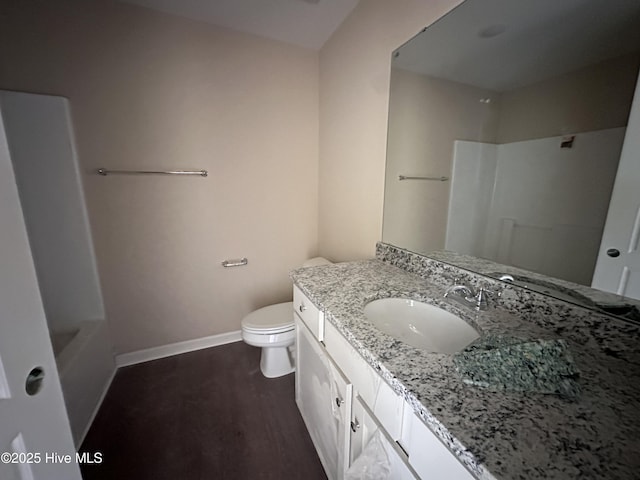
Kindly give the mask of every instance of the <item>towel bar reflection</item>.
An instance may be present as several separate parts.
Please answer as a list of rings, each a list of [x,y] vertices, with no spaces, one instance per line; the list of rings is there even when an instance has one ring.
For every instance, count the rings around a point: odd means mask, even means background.
[[[100,167],[97,171],[98,174],[104,176],[116,174],[117,175],[143,175],[147,174],[170,175],[196,175],[204,177],[208,177],[208,172],[205,170],[178,170],[156,171],[148,171],[126,170],[112,170],[101,168]]]
[[[222,262],[222,266],[226,268],[227,267],[234,267],[243,266],[248,264],[248,260],[246,257],[242,257],[244,258],[238,259],[226,260]]]
[[[415,176],[399,175],[397,179],[401,181],[406,180],[426,180],[441,181],[443,182],[448,180],[449,178],[445,176],[436,177],[430,176]]]

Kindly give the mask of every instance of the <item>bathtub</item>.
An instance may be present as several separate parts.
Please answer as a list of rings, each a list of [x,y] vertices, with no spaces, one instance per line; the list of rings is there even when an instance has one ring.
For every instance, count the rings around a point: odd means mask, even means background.
[[[76,330],[60,332],[51,332],[51,339],[72,433],[76,447],[80,446],[108,388],[116,370],[108,329],[104,320],[81,322]]]

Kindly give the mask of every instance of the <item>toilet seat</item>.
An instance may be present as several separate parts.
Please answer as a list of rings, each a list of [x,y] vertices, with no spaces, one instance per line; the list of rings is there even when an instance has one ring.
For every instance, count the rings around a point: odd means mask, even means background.
[[[295,329],[295,325],[288,326],[284,327],[270,329],[258,328],[250,328],[243,325],[242,330],[248,333],[266,335],[272,335],[289,332]]]
[[[293,302],[285,302],[283,303],[267,306],[254,311],[247,315],[241,322],[242,330],[249,333],[258,334],[270,335],[287,332],[293,330],[295,325],[293,318]]]
[[[294,344],[296,334],[295,329],[290,330],[290,331],[277,334],[264,334],[260,333],[258,334],[242,330],[242,338],[244,342],[250,345],[263,348],[271,349],[274,347],[288,347]]]

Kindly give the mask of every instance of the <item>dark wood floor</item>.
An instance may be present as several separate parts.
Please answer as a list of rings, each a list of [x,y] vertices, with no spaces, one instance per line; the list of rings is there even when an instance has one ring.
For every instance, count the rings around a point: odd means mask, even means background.
[[[275,479],[303,478],[307,480],[327,479],[295,403],[293,374],[275,379],[266,379],[259,371],[260,350],[240,342],[122,368],[118,371],[100,410],[81,448],[85,453],[101,452],[104,460],[100,465],[82,465],[83,480],[120,479],[152,480]]]

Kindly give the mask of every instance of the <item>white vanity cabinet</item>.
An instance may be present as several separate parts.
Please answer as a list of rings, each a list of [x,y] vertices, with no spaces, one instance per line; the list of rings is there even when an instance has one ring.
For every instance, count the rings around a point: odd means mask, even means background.
[[[332,480],[341,480],[344,475],[345,466],[348,462],[349,426],[351,415],[352,387],[344,375],[331,359],[318,339],[319,325],[323,320],[321,313],[299,292],[294,297],[296,332],[296,357],[295,390],[297,404],[328,478]]]
[[[405,403],[375,371],[366,362],[362,357],[330,323],[324,326],[326,349],[334,361],[343,369],[344,373],[352,384],[353,392],[351,419],[349,424],[350,436],[348,463],[344,469],[351,467],[371,440],[376,431],[380,432],[380,442],[385,452],[390,469],[388,478],[396,480],[412,480],[419,478],[408,462],[408,458],[398,442],[402,434],[403,416],[405,409]]]
[[[296,351],[296,401],[329,480],[342,479],[345,473],[358,459],[371,440],[376,431],[380,432],[379,440],[388,460],[389,478],[395,480],[431,479],[470,480],[474,478],[469,472],[416,415],[413,410],[382,378],[349,343],[333,325],[324,321],[324,316],[298,288],[294,286],[294,306],[297,336]]]

